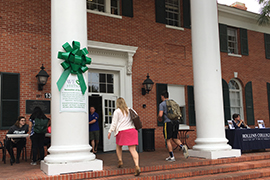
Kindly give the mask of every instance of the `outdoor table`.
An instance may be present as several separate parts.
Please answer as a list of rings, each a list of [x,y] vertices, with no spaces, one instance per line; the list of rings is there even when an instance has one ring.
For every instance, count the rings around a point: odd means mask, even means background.
[[[6,137],[9,139],[23,138],[25,138],[29,136],[29,134],[6,134]],[[10,143],[10,146],[12,146],[12,143]],[[11,163],[10,161],[11,165],[13,165],[12,161]],[[9,147],[10,150],[12,147]]]
[[[241,151],[246,150],[254,150],[265,149],[270,148],[270,128],[258,129],[260,128],[257,128],[253,129],[226,129],[226,138],[229,140],[228,144],[232,146],[233,149],[241,149]]]
[[[191,131],[195,131],[191,129],[179,129],[178,132],[178,138],[182,143],[182,144],[187,146],[189,149],[189,147],[186,141],[187,139],[187,133]],[[177,147],[179,147],[179,146],[176,147],[175,146],[174,150],[177,149]]]

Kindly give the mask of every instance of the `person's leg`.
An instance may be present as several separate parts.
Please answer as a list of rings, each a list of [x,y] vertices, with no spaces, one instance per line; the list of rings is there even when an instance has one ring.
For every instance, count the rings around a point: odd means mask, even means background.
[[[131,145],[133,146],[128,146],[130,152],[133,158],[133,159],[135,166],[139,166],[139,156],[136,150],[136,145]]]
[[[38,135],[34,134],[29,138],[31,138],[32,144],[32,151],[33,157],[32,162],[34,163],[31,164],[35,165],[37,164],[33,164],[36,163],[37,159],[38,145],[38,140],[36,136]]]
[[[38,134],[38,147],[40,155],[40,160],[44,160],[44,146],[45,134]]]
[[[12,163],[16,161],[15,160],[13,149],[13,144],[14,144],[9,138],[6,142],[6,144],[7,150],[10,156],[10,160]]]
[[[173,132],[172,129],[173,127],[171,122],[166,122],[168,123],[164,123],[164,137],[166,141],[167,146],[167,150],[168,150],[170,156],[165,159],[168,161],[173,161],[171,162],[175,161],[174,155],[173,153],[172,142],[171,144],[172,132]]]
[[[128,146],[130,152],[133,158],[133,159],[135,166],[135,174],[133,175],[137,176],[139,175],[141,171],[140,172],[139,161],[139,156],[136,150],[136,145],[131,145],[133,146]]]
[[[26,143],[25,139],[23,139],[19,140],[16,144],[17,150],[16,160],[16,163],[20,163],[20,162],[19,158],[20,160],[21,151],[25,145]]]
[[[123,166],[122,155],[122,146],[121,146],[117,144],[116,145],[116,152],[118,159],[118,168],[121,168]]]
[[[99,140],[95,140],[95,152],[97,152],[98,144],[99,144]]]
[[[95,138],[94,136],[95,142],[95,149],[94,147],[96,153],[97,151],[97,150],[99,142],[99,131],[95,131]]]
[[[179,127],[179,123],[175,122],[173,126],[173,130],[172,137],[173,142],[176,144],[182,149],[184,157],[187,158],[189,157],[188,150],[187,146],[182,144],[182,142],[177,138]]]
[[[95,153],[96,153],[95,148],[95,140],[91,140],[92,152]]]

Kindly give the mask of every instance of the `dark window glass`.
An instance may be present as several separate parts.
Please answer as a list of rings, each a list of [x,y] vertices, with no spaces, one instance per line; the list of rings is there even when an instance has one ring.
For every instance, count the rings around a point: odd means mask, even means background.
[[[19,116],[18,111],[19,102],[17,101],[2,101],[2,127],[9,127],[13,125],[16,121],[18,117]]]
[[[100,84],[100,92],[102,93],[106,93],[106,85],[104,84]]]
[[[108,84],[107,87],[108,93],[113,93],[113,85]]]
[[[100,74],[99,77],[99,82],[106,82],[106,75],[104,74]]]
[[[19,81],[18,76],[17,74],[2,74],[3,78],[2,86],[5,88],[2,88],[2,99],[18,99],[19,95],[18,90],[19,87],[18,86]]]
[[[113,83],[113,74],[107,74],[107,83]]]

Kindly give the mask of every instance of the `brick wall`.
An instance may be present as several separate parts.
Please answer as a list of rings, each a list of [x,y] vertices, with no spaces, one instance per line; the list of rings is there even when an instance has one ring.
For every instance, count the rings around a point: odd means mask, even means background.
[[[193,85],[192,53],[191,38],[191,29],[185,29],[183,31],[166,28],[164,24],[155,23],[155,10],[154,1],[146,1],[142,4],[139,0],[133,0],[134,14],[134,18],[124,17],[120,19],[89,13],[87,13],[88,23],[88,39],[96,41],[126,45],[139,47],[134,57],[132,79],[133,93],[133,106],[142,118],[144,128],[155,128],[155,142],[156,148],[164,148],[164,139],[162,133],[162,127],[157,127],[156,114],[156,86],[154,86],[152,91],[143,97],[141,94],[142,83],[145,79],[148,72],[151,79],[156,83],[160,83],[184,85]],[[10,0],[4,0],[0,2],[0,35],[1,39],[0,48],[0,72],[9,72],[20,73],[21,88],[20,101],[20,111],[21,115],[25,115],[25,100],[45,100],[43,94],[50,91],[50,77],[42,92],[37,90],[36,75],[39,71],[43,63],[46,71],[51,75],[50,62],[51,50],[50,13],[50,1],[44,1],[22,0],[18,1]],[[238,72],[238,76],[243,88],[247,82],[252,81],[255,119],[265,119],[266,126],[270,126],[269,117],[266,86],[266,82],[270,82],[269,60],[265,59],[263,34],[248,30],[249,56],[235,57],[230,56],[226,53],[221,53],[222,71],[222,76],[227,82],[234,77],[234,72]],[[192,147],[196,138],[196,131],[188,133],[188,144]],[[5,130],[0,130],[0,140],[2,140],[7,131]],[[27,140],[29,154],[30,152],[30,140]],[[187,121],[188,119],[188,106],[186,109]],[[145,109],[141,107],[144,104],[148,105]],[[190,128],[196,130],[194,125]],[[29,114],[25,117],[29,120]]]

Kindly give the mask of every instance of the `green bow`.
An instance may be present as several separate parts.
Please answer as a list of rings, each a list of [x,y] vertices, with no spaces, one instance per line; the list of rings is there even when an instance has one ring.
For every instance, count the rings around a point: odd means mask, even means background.
[[[67,42],[62,46],[65,50],[67,52],[58,52],[58,58],[61,59],[65,60],[65,61],[61,63],[61,64],[64,69],[64,71],[61,76],[57,82],[57,86],[59,90],[60,91],[67,79],[70,73],[73,74],[77,74],[82,93],[84,94],[87,88],[82,74],[88,70],[88,68],[85,64],[91,64],[91,58],[87,57],[88,52],[86,48],[80,50],[80,43],[76,41],[72,41],[72,48],[68,42]]]

